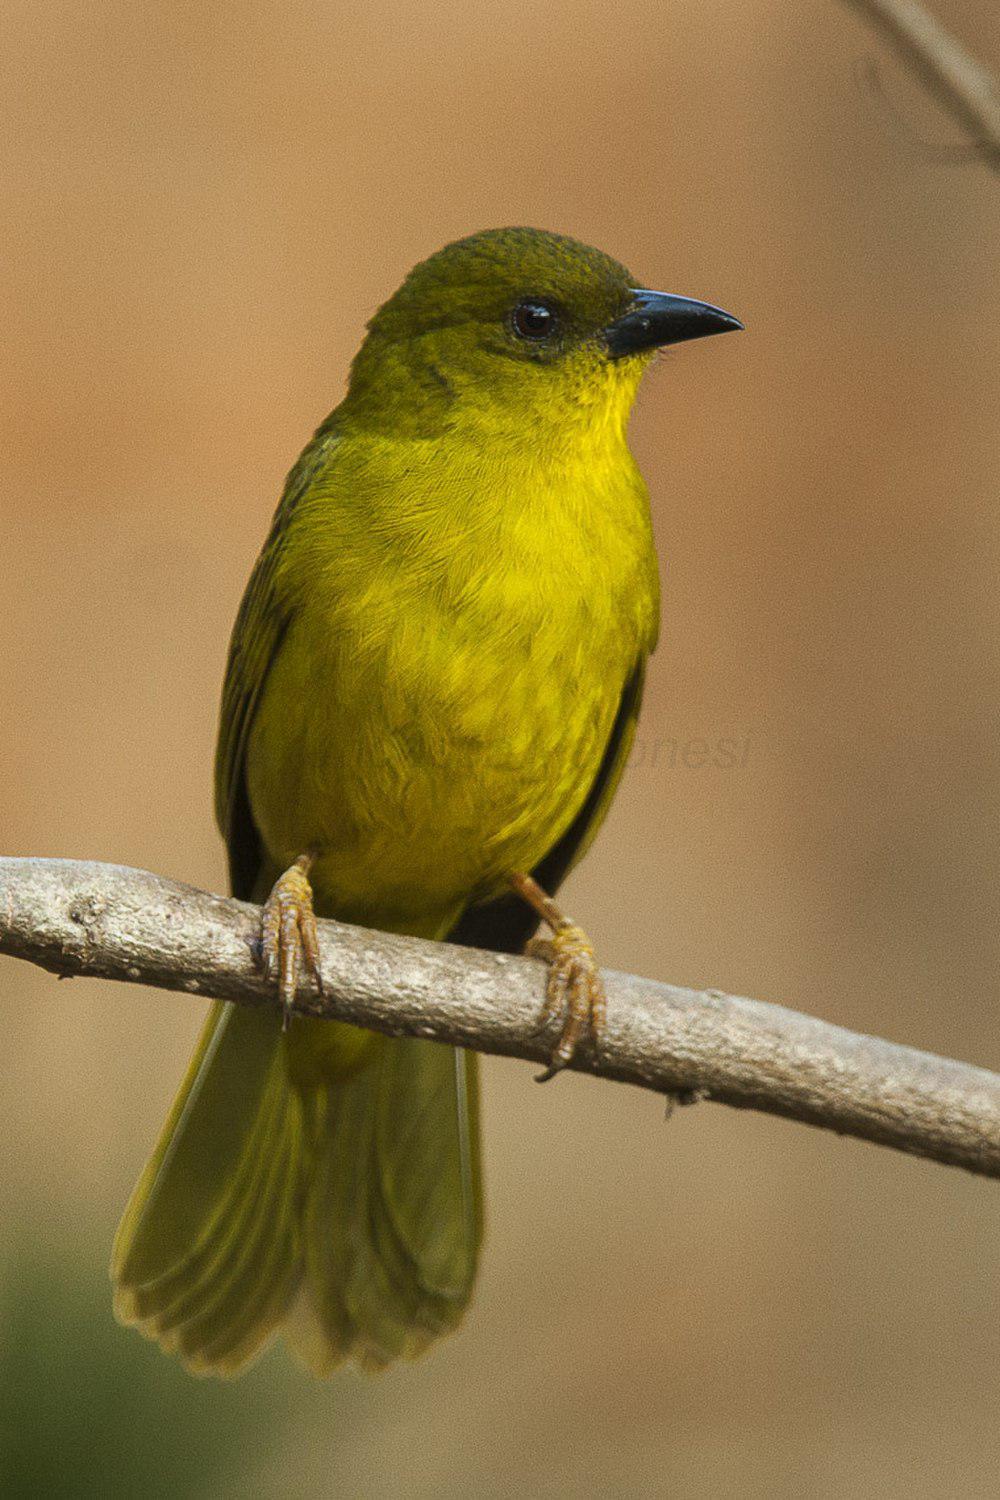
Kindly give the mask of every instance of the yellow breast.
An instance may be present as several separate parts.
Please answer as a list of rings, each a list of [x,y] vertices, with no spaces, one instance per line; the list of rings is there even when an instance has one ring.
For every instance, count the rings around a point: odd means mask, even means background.
[[[655,632],[656,585],[645,492],[632,464],[532,467],[526,474],[494,473],[477,452],[441,486],[441,463],[426,455],[433,477],[419,509],[410,453],[404,513],[369,512],[366,523],[319,495],[309,503],[294,540],[302,573],[301,602],[269,675],[252,733],[246,767],[253,814],[275,865],[284,865],[309,846],[322,849],[312,880],[320,908],[345,919],[407,931],[438,931],[468,902],[502,887],[510,870],[532,868],[568,826],[594,781],[627,677]],[[466,533],[456,535],[454,494],[463,485],[468,498],[459,512]]]

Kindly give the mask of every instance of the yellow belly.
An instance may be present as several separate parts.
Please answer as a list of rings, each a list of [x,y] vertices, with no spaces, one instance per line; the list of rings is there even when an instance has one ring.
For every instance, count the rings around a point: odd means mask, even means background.
[[[434,615],[421,611],[377,640],[345,640],[317,652],[308,621],[292,631],[272,669],[251,737],[247,765],[251,807],[271,858],[281,867],[309,846],[321,851],[312,878],[320,910],[348,920],[434,936],[467,904],[502,889],[511,870],[532,868],[568,826],[595,778],[631,663],[602,642],[560,653],[563,631],[488,644]]]

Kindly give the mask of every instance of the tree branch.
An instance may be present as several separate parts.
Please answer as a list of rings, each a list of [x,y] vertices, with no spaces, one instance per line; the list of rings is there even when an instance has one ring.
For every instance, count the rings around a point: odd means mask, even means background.
[[[918,0],[846,0],[886,36],[904,63],[917,75],[946,110],[972,138],[975,147],[992,169],[1000,174],[1000,84],[991,72],[971,55]]]
[[[694,991],[622,974],[607,973],[608,1017],[600,1058],[579,1057],[575,1068],[686,1099],[703,1098],[791,1118],[995,1177],[1000,1176],[1000,1075],[845,1030],[781,1007],[709,991]],[[30,961],[63,976],[83,975],[136,982],[249,1004],[275,1004],[273,987],[263,983],[255,958],[260,909],[139,871],[95,862],[0,858],[0,952]],[[537,961],[395,936],[325,921],[319,923],[325,999],[303,987],[296,1008],[303,1013],[346,1021],[391,1034],[414,1035],[540,1063],[547,1062],[558,1027],[539,1031],[545,972]]]

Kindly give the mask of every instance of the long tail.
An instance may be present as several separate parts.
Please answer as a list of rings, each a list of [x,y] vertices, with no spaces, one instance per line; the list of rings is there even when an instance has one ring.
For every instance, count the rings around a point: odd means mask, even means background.
[[[475,1055],[416,1039],[389,1039],[334,1023],[297,1018],[283,1035],[274,1011],[215,1005],[153,1155],[136,1186],[116,1236],[112,1261],[116,1315],[135,1325],[198,1373],[234,1375],[256,1356],[279,1327],[314,1372],[324,1375],[349,1356],[375,1368],[420,1351],[459,1322],[471,1294],[482,1231]]]

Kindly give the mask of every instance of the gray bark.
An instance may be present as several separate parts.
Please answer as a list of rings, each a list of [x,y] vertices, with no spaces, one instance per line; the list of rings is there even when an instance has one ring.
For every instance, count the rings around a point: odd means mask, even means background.
[[[685,1100],[704,1099],[775,1114],[993,1176],[1000,1176],[1000,1075],[842,1029],[783,1007],[711,991],[696,991],[609,971],[607,1024],[599,1057],[586,1052],[574,1059],[574,1068]],[[0,952],[33,962],[57,974],[129,981],[247,1004],[275,1004],[274,990],[261,979],[256,954],[260,909],[139,871],[95,862],[0,858]],[[347,1021],[391,1034],[415,1035],[539,1063],[547,1062],[559,1027],[539,1028],[546,972],[540,961],[469,950],[322,921],[319,927],[325,998],[303,983],[296,1007],[301,1013]]]

